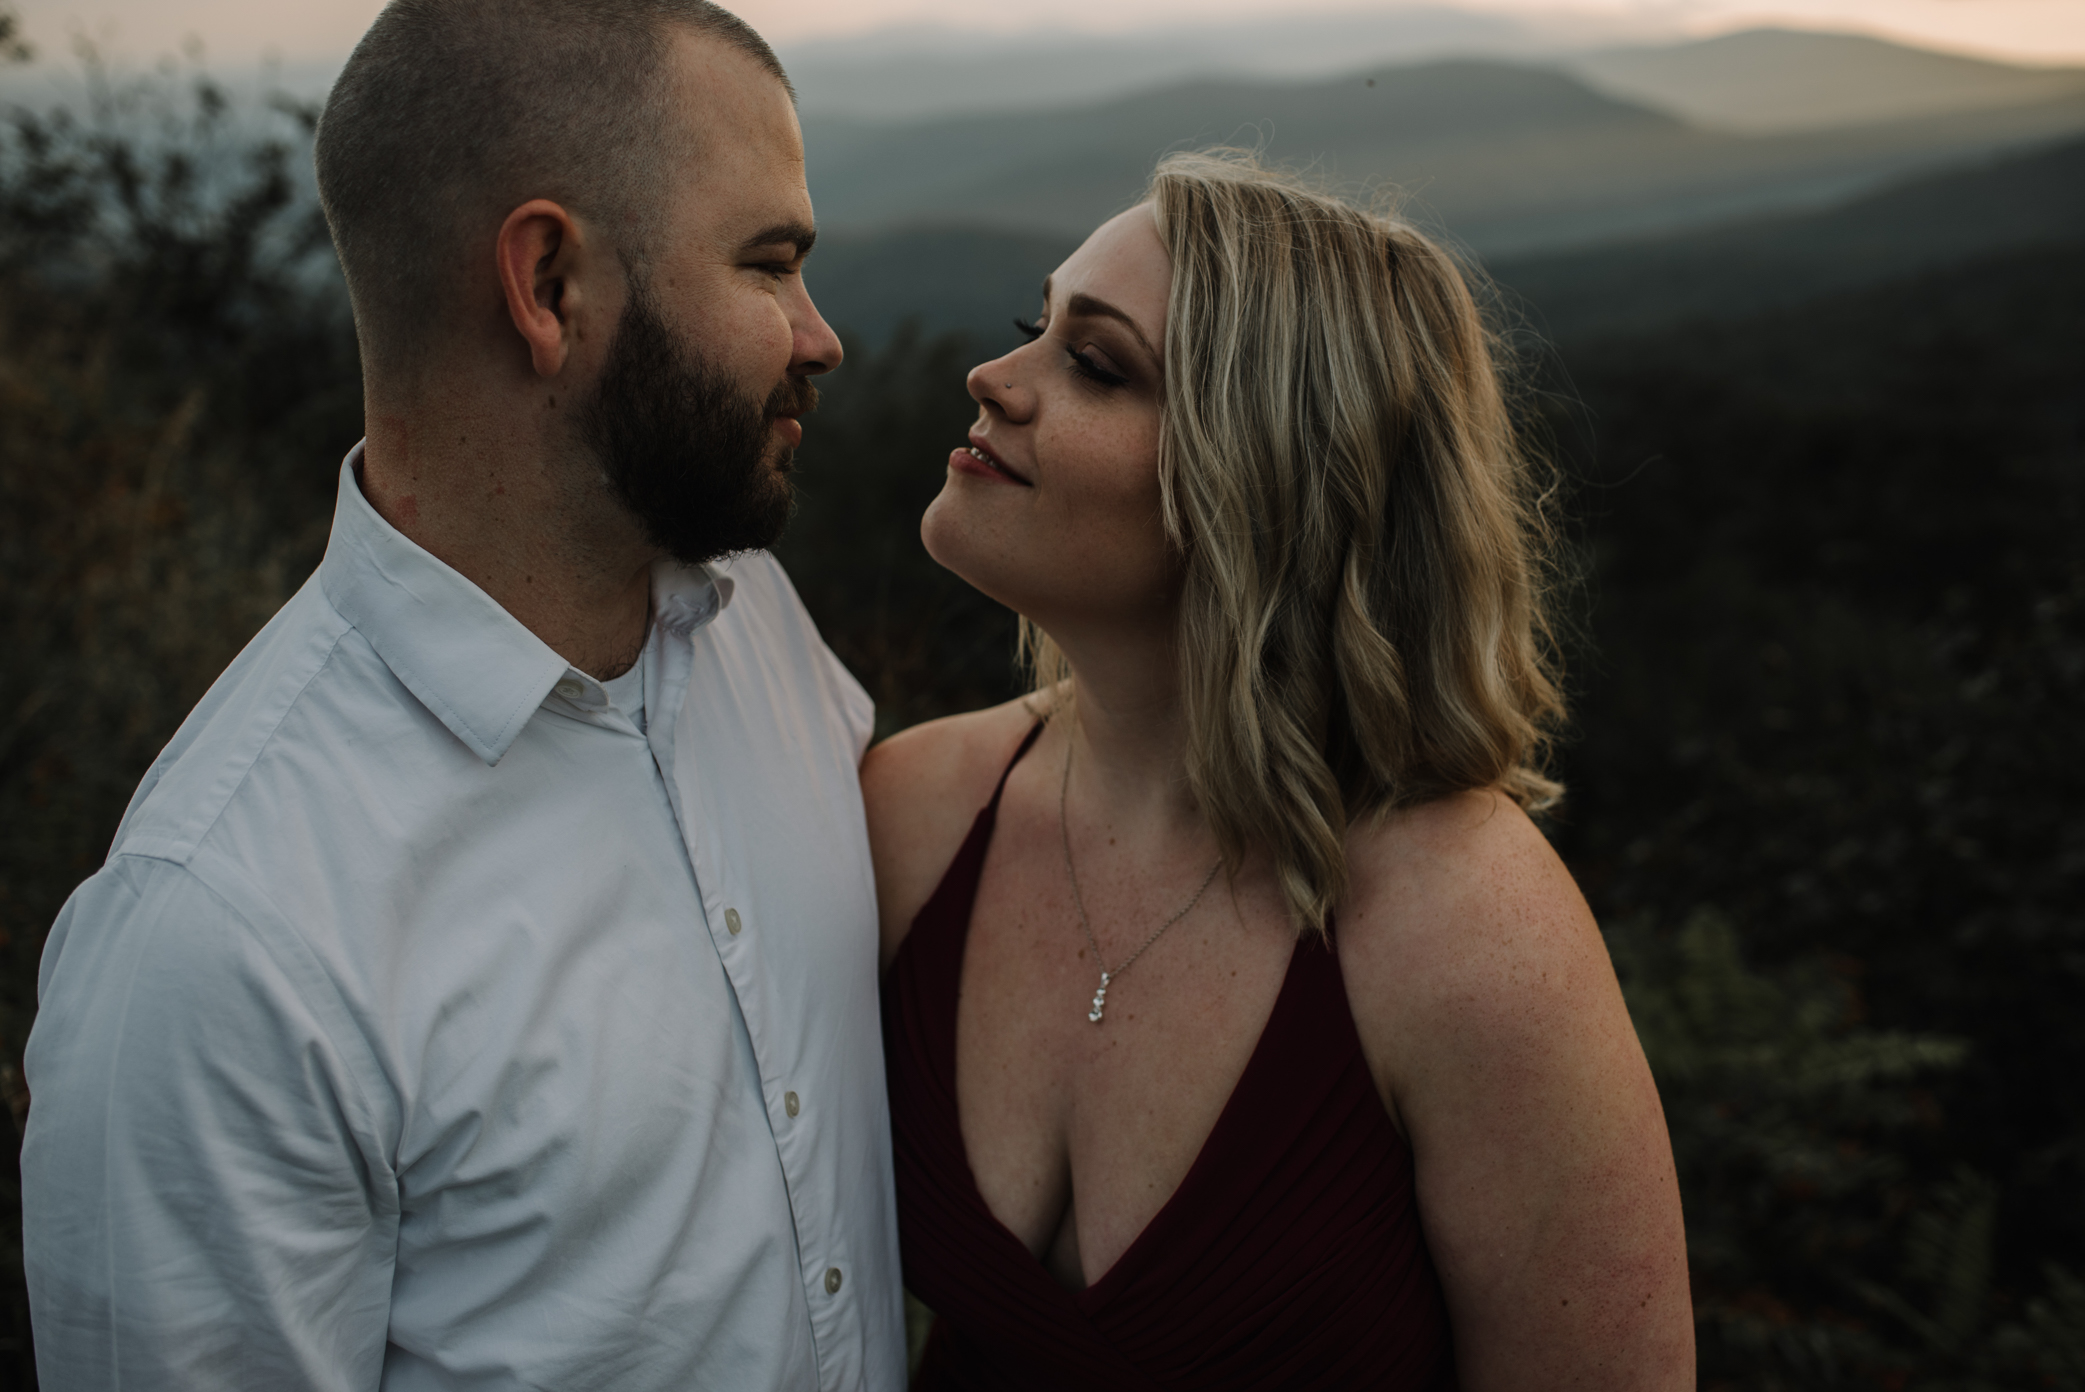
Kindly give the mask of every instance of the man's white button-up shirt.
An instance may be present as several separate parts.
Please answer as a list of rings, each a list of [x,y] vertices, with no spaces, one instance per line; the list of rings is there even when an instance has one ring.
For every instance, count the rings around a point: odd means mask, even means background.
[[[474,585],[387,526],[362,497],[351,454],[323,566],[216,683],[143,782],[103,869],[68,902],[45,951],[26,1075],[34,1098],[24,1151],[25,1244],[39,1365],[49,1388],[899,1390],[905,1377],[902,1313],[876,987],[876,909],[856,769],[871,726],[869,700],[823,645],[777,563],[762,554],[706,569],[659,566],[643,670],[643,728]]]

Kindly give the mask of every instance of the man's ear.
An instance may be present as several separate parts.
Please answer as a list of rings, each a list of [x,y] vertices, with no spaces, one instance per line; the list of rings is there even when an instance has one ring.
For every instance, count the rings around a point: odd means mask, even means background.
[[[585,236],[575,219],[558,203],[536,198],[517,207],[506,218],[496,238],[497,269],[511,321],[530,349],[533,368],[540,377],[556,377],[567,362],[574,340],[573,316],[580,308],[583,297],[577,277],[585,248]]]

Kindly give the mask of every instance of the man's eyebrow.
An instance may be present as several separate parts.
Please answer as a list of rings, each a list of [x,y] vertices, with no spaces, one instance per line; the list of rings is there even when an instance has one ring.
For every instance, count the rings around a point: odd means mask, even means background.
[[[1145,337],[1144,333],[1128,313],[1113,305],[1083,293],[1074,293],[1068,302],[1066,312],[1071,315],[1082,317],[1103,317],[1117,320],[1125,326],[1154,363],[1162,361],[1159,354]]]
[[[799,257],[809,254],[817,238],[816,229],[808,224],[793,221],[774,224],[762,229],[746,239],[741,245],[741,253],[749,253],[758,249],[783,244],[793,244]]]

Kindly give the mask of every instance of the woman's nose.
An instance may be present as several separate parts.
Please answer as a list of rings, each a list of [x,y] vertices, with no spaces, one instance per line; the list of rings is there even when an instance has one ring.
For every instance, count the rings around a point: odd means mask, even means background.
[[[1026,412],[1025,392],[1019,385],[1020,379],[1016,366],[1009,355],[974,366],[966,376],[966,387],[970,395],[981,404],[990,403],[996,405],[1011,418],[1018,418]]]

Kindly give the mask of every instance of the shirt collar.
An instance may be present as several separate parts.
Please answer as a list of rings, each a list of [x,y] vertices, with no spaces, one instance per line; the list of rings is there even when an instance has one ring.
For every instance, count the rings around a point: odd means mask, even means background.
[[[319,571],[319,583],[329,602],[368,642],[403,685],[486,764],[496,764],[559,682],[568,675],[584,677],[479,587],[390,526],[365,499],[358,480],[364,444],[358,443],[343,462],[332,532]],[[661,560],[653,573],[653,610],[659,631],[683,641],[721,612],[731,597],[732,581],[705,568]]]

